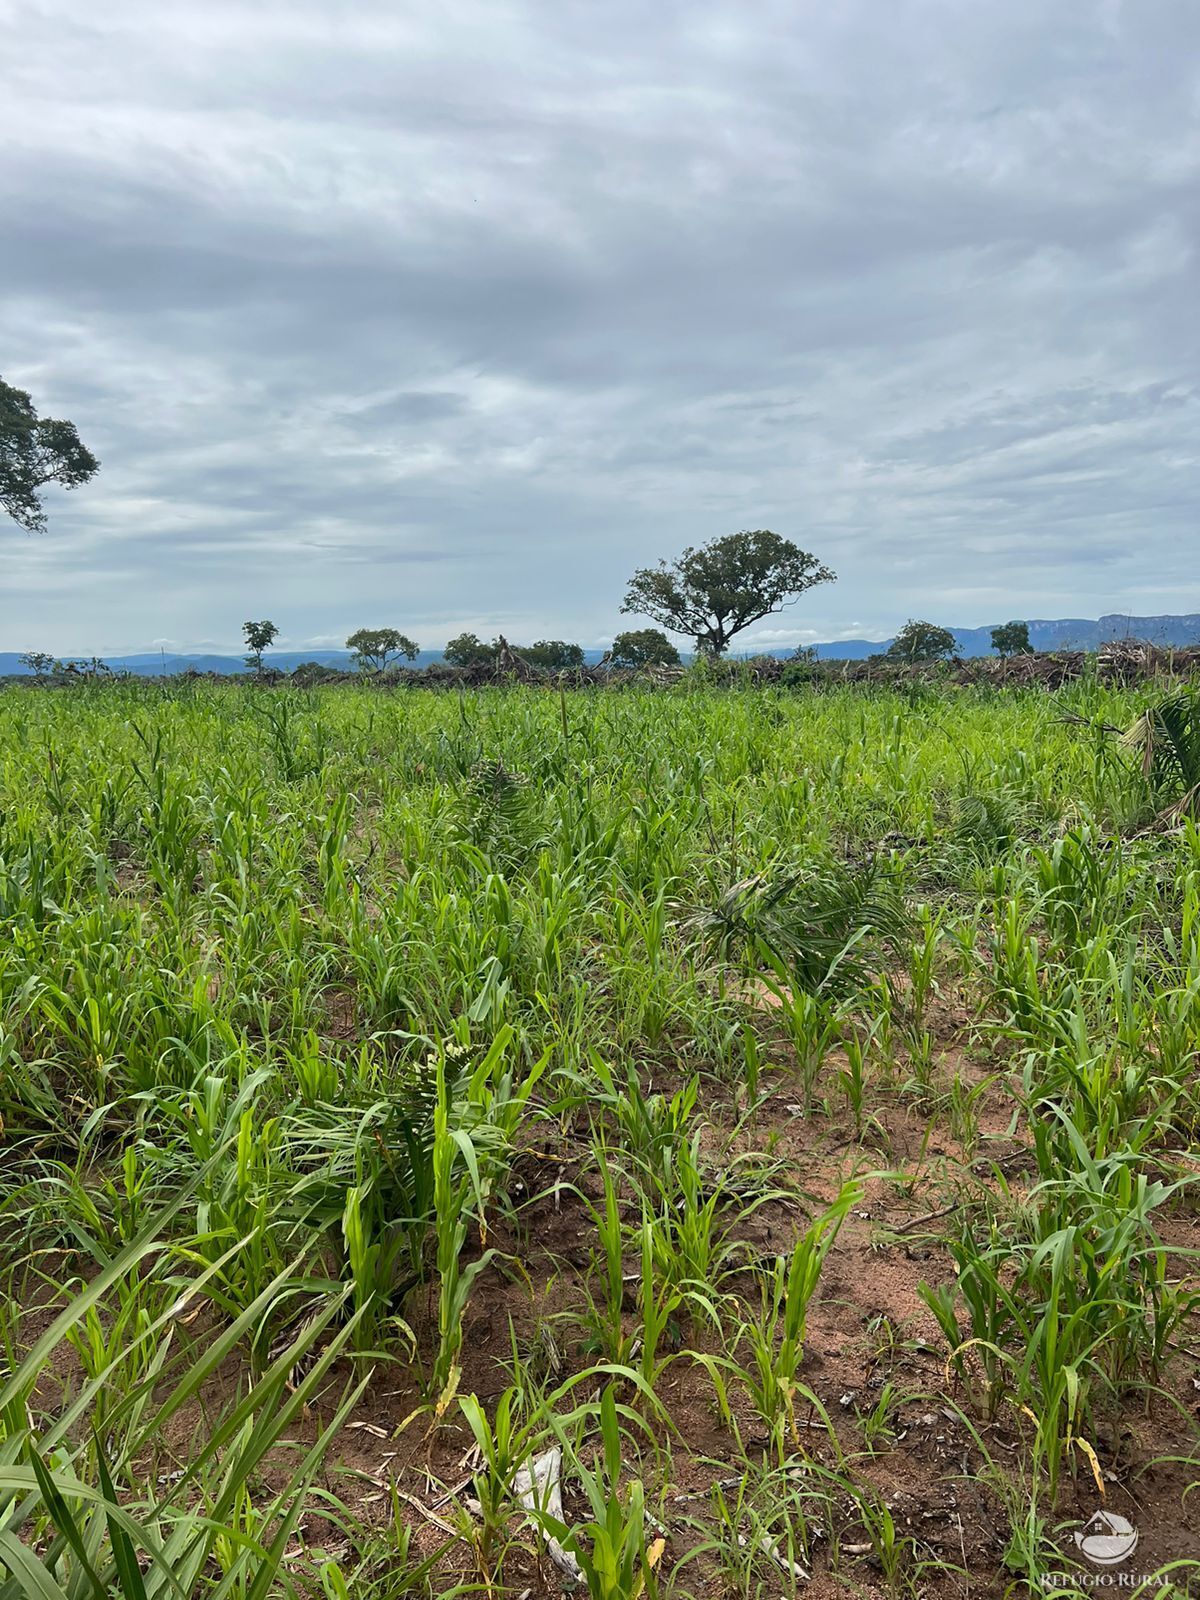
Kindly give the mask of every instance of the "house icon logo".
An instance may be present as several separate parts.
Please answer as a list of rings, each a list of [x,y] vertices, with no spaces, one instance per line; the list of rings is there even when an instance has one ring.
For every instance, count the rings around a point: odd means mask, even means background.
[[[1075,1542],[1086,1559],[1097,1566],[1108,1567],[1119,1565],[1133,1555],[1138,1543],[1138,1532],[1127,1519],[1116,1513],[1099,1509],[1074,1535]]]

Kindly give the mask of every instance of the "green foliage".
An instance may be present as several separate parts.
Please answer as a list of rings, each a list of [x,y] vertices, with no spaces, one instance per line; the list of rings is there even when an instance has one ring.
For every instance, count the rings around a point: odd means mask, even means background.
[[[18,656],[19,663],[31,671],[39,678],[47,674],[54,665],[54,659],[50,654],[40,651],[28,651]]]
[[[807,686],[815,682],[819,674],[819,660],[815,647],[797,646],[784,666],[780,682],[783,687],[792,688]]]
[[[260,675],[263,669],[263,654],[278,635],[279,629],[274,622],[267,620],[244,622],[242,631],[249,652],[246,658],[246,665]]]
[[[671,631],[692,636],[699,652],[713,656],[722,656],[734,636],[752,624],[794,602],[801,593],[818,584],[834,580],[835,574],[798,546],[768,530],[752,530],[718,538],[701,547],[690,547],[671,565],[662,560],[656,568],[639,569],[630,580],[621,610],[625,613],[644,614]]]
[[[1032,653],[1028,624],[1022,621],[1012,621],[991,629],[991,648],[1002,657]]]
[[[462,668],[494,663],[498,648],[496,642],[491,645],[486,644],[473,633],[465,632],[447,642],[443,650],[444,660],[450,665]]]
[[[661,630],[653,628],[622,631],[614,639],[611,652],[613,666],[640,667],[650,665],[677,665],[681,662],[678,650]]]
[[[574,1557],[595,1593],[763,1592],[947,1586],[952,1572],[922,1573],[938,1547],[886,1488],[931,1411],[948,1449],[929,1471],[986,1479],[987,1522],[1038,1593],[1065,1570],[1052,1502],[1082,1515],[1096,1478],[1123,1470],[1130,1429],[1185,1458],[1194,1439],[1184,1406],[1197,1315],[1190,1152],[1200,1132],[1200,829],[1190,816],[1134,833],[1124,821],[1183,793],[1181,769],[1136,770],[1109,733],[1158,707],[1161,690],[1086,683],[1060,693],[928,688],[918,704],[886,687],[731,693],[697,676],[599,699],[496,685],[465,695],[68,678],[51,694],[11,685],[0,697],[0,1587],[18,1597],[169,1594],[163,1561],[196,1600],[523,1590],[542,1555]],[[873,1312],[872,1261],[929,1276],[930,1305],[902,1327]],[[817,1361],[831,1330],[860,1339],[871,1333],[859,1397],[841,1405]],[[533,1463],[558,1450],[564,1479],[559,1509],[522,1498]],[[986,1589],[997,1552],[967,1530],[964,1564]],[[449,1500],[407,1465],[444,1463]],[[915,1350],[934,1316],[945,1359]],[[1165,1480],[1127,1477],[1160,1510]],[[361,1383],[360,1431],[338,1435]],[[363,1463],[376,1480],[362,1497],[350,1469]]]
[[[360,628],[346,639],[346,647],[354,653],[353,663],[360,671],[385,672],[389,661],[402,656],[409,660],[415,659],[421,648],[414,641],[394,628]]]
[[[994,861],[1003,857],[1019,838],[1023,819],[1019,799],[1004,789],[994,788],[977,792],[967,792],[955,798],[947,832],[949,841],[955,846],[969,853],[981,862]]]
[[[450,1093],[443,1062],[439,1064],[437,1103],[432,1116],[432,1198],[437,1240],[436,1258],[439,1287],[438,1318],[438,1346],[431,1378],[438,1416],[444,1412],[456,1394],[459,1382],[464,1316],[474,1281],[489,1263],[494,1252],[486,1250],[465,1266],[461,1258],[467,1235],[469,1211],[473,1207],[481,1222],[484,1194],[477,1152],[467,1133],[450,1126]]]
[[[692,914],[687,925],[723,958],[741,953],[767,962],[787,984],[810,995],[843,993],[862,984],[879,954],[879,941],[896,941],[906,932],[907,922],[897,886],[885,867],[875,860],[851,868],[831,862],[823,866],[792,868],[779,864],[719,891],[712,906]]]
[[[557,640],[541,640],[528,647],[516,646],[509,647],[534,667],[547,672],[569,671],[581,667],[585,659],[583,649],[579,645]],[[487,645],[473,633],[464,633],[447,642],[443,650],[444,659],[448,664],[462,668],[490,665],[494,666],[502,647],[499,638]]]
[[[363,1384],[336,1399],[315,1444],[290,1464],[275,1490],[259,1489],[262,1464],[303,1411],[330,1382],[331,1370],[354,1325],[335,1326],[340,1302],[334,1300],[279,1350],[243,1394],[207,1416],[205,1433],[178,1472],[146,1474],[165,1428],[203,1401],[223,1363],[253,1331],[279,1282],[201,1347],[174,1349],[179,1320],[204,1302],[207,1274],[201,1273],[180,1294],[161,1266],[161,1243],[173,1229],[178,1199],[147,1225],[79,1291],[0,1383],[0,1570],[6,1574],[5,1593],[26,1600],[79,1596],[105,1600],[158,1600],[197,1593],[210,1570],[222,1575],[226,1591],[263,1596],[278,1575],[329,1439],[350,1413]],[[96,1354],[59,1415],[42,1407],[37,1390],[49,1366],[62,1361],[68,1342],[86,1352],[90,1340]],[[100,1349],[100,1309],[115,1310],[128,1342]]]
[[[292,681],[300,687],[307,688],[337,677],[340,669],[314,660],[297,664],[291,674]]]
[[[517,647],[516,653],[523,656],[530,664],[543,670],[555,672],[574,670],[584,665],[584,651],[579,645],[558,640],[541,640],[528,647]]]
[[[1185,815],[1200,816],[1200,689],[1184,688],[1162,697],[1143,711],[1121,737],[1121,745],[1136,756],[1142,776],[1149,786],[1156,804],[1167,809],[1170,816],[1176,820]]]
[[[472,769],[463,794],[462,819],[465,835],[488,859],[506,867],[518,866],[537,847],[540,835],[536,798],[527,777],[506,767],[501,759],[481,761]]]
[[[548,1510],[538,1511],[536,1521],[572,1555],[581,1570],[590,1600],[654,1600],[658,1592],[654,1561],[650,1558],[651,1530],[647,1515],[645,1486],[637,1477],[622,1485],[626,1456],[622,1420],[644,1427],[643,1421],[617,1402],[614,1386],[609,1383],[600,1394],[599,1417],[602,1458],[593,1466],[576,1456],[573,1463],[583,1492],[586,1521],[573,1526]]]
[[[1035,1421],[1034,1457],[1045,1470],[1052,1501],[1073,1450],[1094,1461],[1090,1440],[1101,1390],[1111,1393],[1156,1376],[1165,1351],[1200,1301],[1199,1295],[1166,1284],[1164,1252],[1151,1218],[1185,1184],[1152,1183],[1137,1170],[1133,1151],[1094,1160],[1079,1132],[1064,1118],[1078,1172],[1056,1163],[1053,1176],[1034,1191],[1031,1216],[1012,1227],[993,1220],[987,1232],[973,1218],[950,1247],[956,1266],[956,1284],[921,1290],[949,1341],[951,1362],[969,1384],[978,1375],[977,1401],[987,1419],[994,1417],[1006,1399]]]
[[[957,648],[955,637],[951,631],[926,621],[918,621],[910,619],[899,632],[886,652],[888,658],[914,664],[937,661],[955,653]]]
[[[39,418],[29,394],[0,380],[0,509],[28,532],[43,532],[47,521],[40,493],[52,481],[68,490],[86,482],[97,473],[100,463],[80,441],[75,427],[70,421]]]
[[[787,1456],[789,1433],[796,1448],[800,1447],[794,1406],[800,1389],[798,1374],[804,1351],[807,1316],[826,1259],[847,1214],[863,1197],[857,1184],[845,1185],[832,1206],[810,1226],[793,1248],[790,1257],[780,1256],[758,1274],[761,1299],[758,1316],[746,1323],[743,1333],[748,1349],[748,1365],[741,1376],[756,1413],[764,1425],[781,1465]]]

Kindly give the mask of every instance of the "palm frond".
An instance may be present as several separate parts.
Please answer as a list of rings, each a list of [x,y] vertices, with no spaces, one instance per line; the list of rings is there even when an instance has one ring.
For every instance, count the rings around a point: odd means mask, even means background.
[[[692,911],[683,925],[722,959],[756,949],[787,972],[794,987],[812,994],[847,992],[867,978],[879,944],[899,940],[908,924],[903,902],[892,874],[875,859],[854,867],[832,863],[810,868],[770,869],[735,883],[719,893],[714,905]]]
[[[1119,743],[1138,758],[1142,776],[1151,787],[1158,803],[1167,802],[1166,817],[1176,821],[1184,815],[1196,815],[1200,804],[1200,690],[1185,688],[1173,692],[1145,710],[1121,735]]]

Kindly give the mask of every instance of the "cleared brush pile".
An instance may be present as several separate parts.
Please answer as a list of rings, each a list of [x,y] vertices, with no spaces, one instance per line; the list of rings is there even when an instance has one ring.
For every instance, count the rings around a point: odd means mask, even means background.
[[[667,1595],[1088,1595],[1098,1574],[1161,1597],[1196,1583],[1200,922],[1193,701],[1089,674],[1054,694],[857,685],[810,696],[765,683],[744,694],[698,682],[562,698],[522,685],[397,696],[177,681],[0,692],[0,1600],[580,1592],[611,1600]]]
[[[438,662],[422,668],[396,667],[377,673],[339,671],[315,664],[292,675],[267,669],[242,683],[258,688],[324,688],[354,686],[382,693],[405,689],[475,689],[516,685],[557,689],[670,687],[687,684],[694,688],[775,684],[794,689],[835,687],[844,683],[895,687],[924,684],[1056,689],[1088,679],[1113,684],[1194,680],[1200,675],[1200,648],[1165,648],[1132,639],[1107,643],[1095,654],[1073,651],[909,664],[880,656],[859,660],[789,660],[771,656],[696,662],[691,665],[625,666],[608,660],[556,672],[539,667],[511,648],[501,635],[495,656],[463,668]],[[22,688],[75,689],[93,681],[113,681],[108,670],[81,673],[73,667],[41,679],[8,678],[3,683]],[[223,682],[220,674],[189,671],[183,674],[138,680],[144,684]]]
[[[1103,683],[1124,684],[1194,678],[1200,675],[1200,648],[1168,649],[1132,639],[1103,644],[1097,653],[1070,651],[987,658],[960,659],[913,665],[880,657],[851,661],[795,662],[771,656],[719,661],[698,666],[621,667],[605,662],[557,673],[543,671],[504,645],[495,660],[463,669],[435,665],[424,669],[399,671],[380,681],[380,687],[462,686],[476,688],[501,684],[623,688],[634,686],[670,687],[703,675],[711,684],[780,684],[791,687],[828,686],[843,683],[886,685],[928,683],[1057,689],[1092,677]],[[354,681],[348,673],[340,681]]]

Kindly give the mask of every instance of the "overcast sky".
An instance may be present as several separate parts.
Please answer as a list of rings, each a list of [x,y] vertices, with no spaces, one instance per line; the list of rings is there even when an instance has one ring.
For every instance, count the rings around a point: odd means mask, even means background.
[[[90,486],[48,494],[49,533],[32,538],[6,522],[0,646],[100,654],[147,647],[237,648],[242,618],[272,616],[287,647],[339,644],[355,626],[395,624],[434,649],[459,630],[608,643],[630,570],[724,532],[767,526],[814,551],[840,574],[744,643],[887,635],[910,614],[964,627],[1003,619],[1200,610],[1197,228],[1200,221],[1200,5],[1188,0],[769,0],[0,0],[0,372],[50,414],[70,416],[104,465]]]

